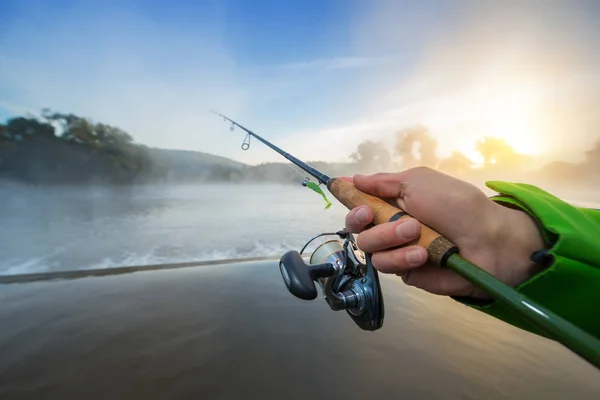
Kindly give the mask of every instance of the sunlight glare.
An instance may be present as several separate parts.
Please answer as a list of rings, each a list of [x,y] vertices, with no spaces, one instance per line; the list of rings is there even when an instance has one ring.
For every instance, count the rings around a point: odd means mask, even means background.
[[[537,94],[532,90],[526,91],[514,88],[496,93],[490,93],[486,96],[484,101],[479,102],[480,106],[475,117],[477,121],[476,125],[481,128],[481,136],[487,136],[505,139],[508,144],[517,152],[526,155],[539,155],[543,149],[543,139],[535,127],[535,118],[534,101]]]

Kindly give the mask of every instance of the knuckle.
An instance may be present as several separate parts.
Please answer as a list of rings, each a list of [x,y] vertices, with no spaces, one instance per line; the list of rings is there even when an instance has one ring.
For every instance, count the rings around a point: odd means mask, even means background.
[[[369,251],[368,241],[367,239],[367,243],[365,243],[365,235],[369,236],[368,235],[368,232],[361,232],[356,239],[356,243],[358,247],[364,251]]]
[[[357,234],[362,233],[362,227],[351,224],[346,224],[346,226],[347,230],[351,233]]]
[[[354,218],[353,214],[349,213],[350,214],[347,214],[345,218],[345,222],[348,226],[348,224],[353,224],[355,222],[355,218]]]
[[[377,232],[377,239],[379,243],[383,246],[388,246],[392,245],[395,241],[395,232],[394,228],[395,224],[390,224],[388,225],[382,225],[381,228]]]
[[[373,266],[377,269],[382,272],[389,273],[403,273],[406,268],[406,264],[403,259],[398,250],[392,250],[373,254],[372,259]]]

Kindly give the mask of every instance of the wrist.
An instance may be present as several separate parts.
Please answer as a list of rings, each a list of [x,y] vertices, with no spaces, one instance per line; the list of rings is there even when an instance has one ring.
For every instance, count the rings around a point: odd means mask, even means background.
[[[546,247],[541,230],[536,220],[524,211],[495,203],[497,207],[500,222],[498,234],[497,273],[497,277],[512,287],[518,286],[543,270],[544,266],[532,260],[532,255]]]

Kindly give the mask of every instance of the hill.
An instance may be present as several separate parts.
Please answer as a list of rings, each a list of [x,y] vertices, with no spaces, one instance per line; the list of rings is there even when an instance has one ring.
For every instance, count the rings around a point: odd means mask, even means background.
[[[166,182],[205,181],[214,181],[231,180],[241,176],[244,171],[251,167],[247,165],[224,157],[196,151],[163,149],[155,148],[148,148],[148,153],[153,162],[155,170],[154,178]]]
[[[285,161],[251,166],[221,156],[195,151],[153,148],[134,142],[133,137],[119,128],[71,114],[52,113],[44,109],[42,118],[20,117],[9,119],[6,124],[0,124],[0,179],[37,185],[130,184],[156,184],[214,182],[226,182],[239,183],[243,182],[262,183],[270,182],[299,184],[305,176],[304,172]],[[364,165],[353,163],[339,163],[309,162],[314,166],[331,175],[346,175],[364,170]]]
[[[91,121],[71,114],[51,113],[45,110],[43,118],[21,117],[9,119],[6,124],[0,124],[0,179],[39,185],[121,184],[169,183],[174,182],[229,180],[242,173],[249,166],[226,158],[200,152],[151,148],[134,142],[130,135],[116,127]]]

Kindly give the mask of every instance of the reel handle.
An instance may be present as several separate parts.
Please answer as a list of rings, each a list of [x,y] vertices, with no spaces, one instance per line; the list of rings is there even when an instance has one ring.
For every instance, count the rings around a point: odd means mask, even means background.
[[[327,182],[328,191],[350,210],[358,206],[365,205],[370,207],[374,212],[374,219],[373,223],[376,225],[411,217],[407,213],[400,209],[395,207],[381,199],[361,191],[352,184],[341,179],[333,178]],[[458,253],[458,247],[434,230],[423,224],[422,223],[421,232],[419,239],[408,244],[412,245],[416,244],[425,247],[428,253],[428,260],[432,262],[437,266],[444,267],[448,258],[451,254]]]
[[[299,252],[295,251],[288,251],[281,257],[279,265],[284,282],[289,291],[295,296],[301,299],[308,300],[314,300],[317,296],[317,290],[313,280],[320,278],[332,276],[336,271],[333,265],[329,263],[318,264],[312,265],[306,264]]]

